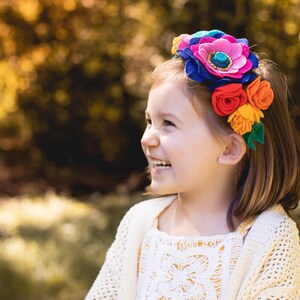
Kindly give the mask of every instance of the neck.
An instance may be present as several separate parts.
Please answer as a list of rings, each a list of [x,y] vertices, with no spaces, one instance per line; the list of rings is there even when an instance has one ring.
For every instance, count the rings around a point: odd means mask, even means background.
[[[227,223],[227,214],[230,202],[226,195],[220,197],[215,198],[206,194],[205,196],[199,197],[183,194],[179,194],[177,199],[176,208],[175,206],[174,216],[177,220],[178,224],[182,224],[182,228],[186,228],[191,227],[191,230],[203,235],[224,234],[230,232]]]
[[[228,187],[228,185],[216,185],[212,188],[192,193],[179,193],[175,201],[171,204],[169,208],[159,221],[159,225],[160,229],[170,234],[175,235],[193,236],[196,235],[211,235],[226,234],[230,232],[230,231],[227,225],[227,214],[230,203],[232,199],[232,188],[223,189],[224,186]],[[238,224],[237,220],[234,220],[235,224]]]

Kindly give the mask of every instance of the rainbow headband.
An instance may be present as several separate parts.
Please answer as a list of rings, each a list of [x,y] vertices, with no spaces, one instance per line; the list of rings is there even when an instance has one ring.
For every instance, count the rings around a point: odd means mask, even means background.
[[[248,40],[243,38],[237,39],[219,30],[212,30],[210,31],[199,31],[191,35],[187,34],[183,34],[173,39],[172,53],[177,57],[181,57],[185,62],[185,70],[188,77],[193,80],[198,82],[207,84],[212,93],[212,102],[213,108],[216,114],[223,117],[227,116],[231,127],[233,131],[241,135],[245,141],[248,147],[255,150],[254,141],[264,145],[264,127],[261,120],[264,116],[262,111],[267,109],[273,100],[274,94],[268,81],[262,79],[254,71],[258,66],[258,59],[256,55],[249,51]]]

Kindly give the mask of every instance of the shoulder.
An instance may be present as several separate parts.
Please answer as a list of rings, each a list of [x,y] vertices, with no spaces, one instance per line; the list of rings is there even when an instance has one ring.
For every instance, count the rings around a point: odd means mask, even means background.
[[[154,214],[154,217],[158,212],[158,214],[163,210],[169,205],[171,204],[174,199],[174,196],[166,196],[168,197],[155,198],[147,200],[142,201],[132,206],[126,214],[132,215],[133,214],[141,214],[142,216],[152,214]]]
[[[129,226],[134,227],[143,228],[147,229],[152,225],[155,219],[165,208],[171,204],[175,197],[173,196],[168,196],[166,197],[156,198],[142,201],[136,204],[129,209],[121,221],[119,227]]]
[[[299,290],[300,276],[299,278],[300,257],[299,234],[295,222],[291,219],[280,205],[277,205],[260,214],[255,220],[246,238],[232,277],[231,293],[235,295],[234,299],[272,299],[296,299],[295,294]]]
[[[300,279],[299,275],[300,261],[300,257],[299,234],[295,222],[291,219],[280,205],[276,205],[257,216],[252,226],[247,235],[239,257],[231,277],[231,282],[229,290],[230,299],[298,299],[295,295],[299,289]]]
[[[276,232],[280,229],[286,229],[286,230],[298,232],[297,228],[296,223],[292,218],[290,218],[281,205],[276,205],[261,214],[257,217],[257,218],[254,223],[257,227],[261,227],[263,226],[266,230],[270,230]]]
[[[279,240],[284,241],[291,243],[295,243],[299,245],[299,233],[295,222],[286,213],[281,205],[277,205],[260,214],[255,220],[249,233],[249,237],[251,237],[257,241],[262,243],[266,245],[268,241],[272,243],[278,242]]]

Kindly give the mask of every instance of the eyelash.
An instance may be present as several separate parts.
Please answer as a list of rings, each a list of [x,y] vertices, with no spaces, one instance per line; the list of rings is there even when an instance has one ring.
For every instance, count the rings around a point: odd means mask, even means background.
[[[169,126],[174,126],[176,125],[172,122],[167,120],[164,120],[164,125]]]
[[[164,120],[163,122],[165,126],[174,126],[175,128],[175,124],[172,122],[168,120]],[[146,125],[152,125],[152,123],[151,119],[147,118],[146,119]]]

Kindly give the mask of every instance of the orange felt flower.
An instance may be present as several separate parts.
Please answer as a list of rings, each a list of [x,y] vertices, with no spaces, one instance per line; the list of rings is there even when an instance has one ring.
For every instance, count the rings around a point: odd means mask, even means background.
[[[248,97],[248,101],[257,109],[259,109],[266,110],[272,102],[274,97],[274,94],[269,82],[265,81],[261,81],[261,77],[257,77],[252,83],[247,86],[246,91]]]
[[[252,130],[252,126],[255,122],[259,123],[261,118],[265,117],[264,116],[261,110],[258,109],[258,110],[248,103],[246,103],[238,108],[236,111],[229,116],[228,121],[229,122],[233,131],[241,135],[251,131]]]

